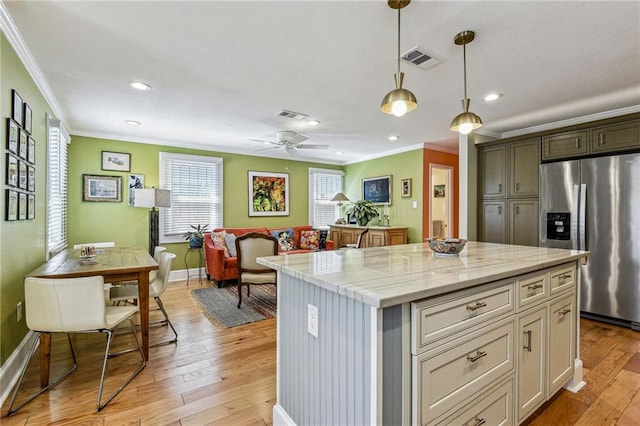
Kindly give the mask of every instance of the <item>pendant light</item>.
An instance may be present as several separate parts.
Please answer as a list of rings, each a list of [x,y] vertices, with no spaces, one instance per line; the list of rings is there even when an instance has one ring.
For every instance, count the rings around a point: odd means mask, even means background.
[[[388,7],[398,10],[398,47],[397,72],[394,76],[396,88],[388,93],[383,99],[381,105],[382,112],[398,116],[402,116],[407,112],[414,110],[417,106],[417,101],[415,95],[410,91],[402,87],[404,75],[400,70],[400,10],[409,4],[411,0],[388,0]]]
[[[459,132],[461,134],[468,134],[473,130],[482,126],[482,121],[480,117],[474,113],[469,111],[469,105],[470,101],[467,97],[466,59],[466,45],[474,40],[476,34],[472,31],[464,31],[457,34],[454,39],[454,44],[463,46],[464,82],[464,98],[462,101],[463,112],[455,117],[450,124],[450,130]]]

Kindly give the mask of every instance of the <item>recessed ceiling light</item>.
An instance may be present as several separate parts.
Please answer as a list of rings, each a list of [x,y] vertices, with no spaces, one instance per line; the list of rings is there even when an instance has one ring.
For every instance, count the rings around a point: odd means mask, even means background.
[[[307,121],[307,124],[311,126],[316,126],[320,124],[321,123],[317,120],[313,119]]]
[[[142,123],[140,121],[132,120],[127,120],[124,122],[128,125],[135,126],[140,126]]]
[[[151,90],[151,86],[148,84],[144,82],[138,81],[133,81],[129,82],[129,84],[133,89],[144,91]]]
[[[483,100],[488,101],[493,101],[498,99],[503,95],[499,93],[490,93],[483,98]]]
[[[342,151],[337,151],[336,153],[337,155],[341,155],[345,153]]]
[[[396,135],[393,135],[388,137],[388,140],[393,141],[400,139],[400,137]]]

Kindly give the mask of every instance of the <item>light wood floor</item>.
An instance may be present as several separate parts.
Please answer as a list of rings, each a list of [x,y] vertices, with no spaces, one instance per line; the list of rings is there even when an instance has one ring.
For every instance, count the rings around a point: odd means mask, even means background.
[[[148,366],[99,414],[95,412],[96,391],[100,372],[104,335],[85,335],[73,337],[79,357],[78,371],[51,391],[40,396],[12,417],[6,418],[7,400],[2,408],[1,425],[203,425],[207,424],[230,425],[268,425],[272,423],[271,409],[275,403],[275,347],[276,321],[272,319],[230,329],[214,327],[191,299],[190,290],[200,286],[192,282],[188,288],[184,283],[172,283],[162,299],[179,334],[178,345],[151,348]],[[581,343],[587,386],[577,394],[563,391],[527,421],[531,425],[640,425],[640,333],[606,324],[582,320]],[[121,379],[132,370],[134,358],[117,357],[110,372],[110,378]],[[63,340],[55,337],[53,366],[58,366],[68,361],[68,353]],[[29,368],[26,392],[37,386],[38,374],[37,367]],[[155,333],[166,334],[166,326],[155,330],[152,338],[163,338]]]

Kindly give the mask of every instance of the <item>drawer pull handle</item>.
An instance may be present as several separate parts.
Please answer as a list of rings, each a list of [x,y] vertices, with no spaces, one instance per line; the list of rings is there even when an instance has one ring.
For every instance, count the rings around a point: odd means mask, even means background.
[[[467,355],[467,359],[471,362],[475,362],[481,358],[487,355],[487,352],[477,350],[475,355]]]
[[[571,312],[571,310],[567,308],[565,308],[558,312],[560,313],[560,314],[564,316],[565,315]]]
[[[477,416],[475,416],[474,421],[476,423],[474,423],[470,425],[469,424],[468,422],[463,425],[464,426],[480,426],[486,423],[485,419],[484,418],[480,418]]]
[[[538,289],[543,287],[543,284],[533,284],[535,285],[530,285],[526,288],[531,291],[534,291]]]
[[[601,133],[599,135],[599,145],[601,145],[605,144],[604,135],[605,134]]]
[[[516,186],[515,184],[516,188],[515,187],[517,193],[518,191],[519,193],[519,182],[516,182]]]
[[[527,336],[527,345],[524,346],[524,349],[526,349],[530,352],[532,352],[532,331],[530,330],[528,330],[523,333]]]
[[[501,206],[498,206],[498,214],[500,215],[502,214],[502,210]]]
[[[473,312],[474,311],[483,307],[485,307],[488,305],[484,302],[482,302],[476,301],[475,305],[466,305],[466,309]]]
[[[501,193],[502,191],[502,184],[498,184],[498,192]]]
[[[572,274],[568,273],[570,274],[565,274],[561,276],[561,279],[564,280],[570,278],[568,279],[572,278]]]
[[[580,149],[580,138],[576,138],[576,148]]]

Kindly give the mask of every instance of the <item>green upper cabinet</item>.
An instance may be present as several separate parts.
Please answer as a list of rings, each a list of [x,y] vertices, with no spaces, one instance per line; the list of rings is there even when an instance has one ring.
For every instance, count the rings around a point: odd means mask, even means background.
[[[591,153],[631,150],[640,148],[640,120],[621,124],[599,127],[591,129]]]
[[[539,165],[540,147],[540,140],[536,138],[510,144],[508,145],[509,153],[509,197],[534,197],[538,196]]]
[[[548,160],[583,156],[588,154],[588,131],[585,130],[581,131],[567,132],[543,137],[542,160]]]
[[[504,144],[480,148],[479,157],[479,166],[482,194],[482,198],[498,198],[506,196],[506,147]]]

